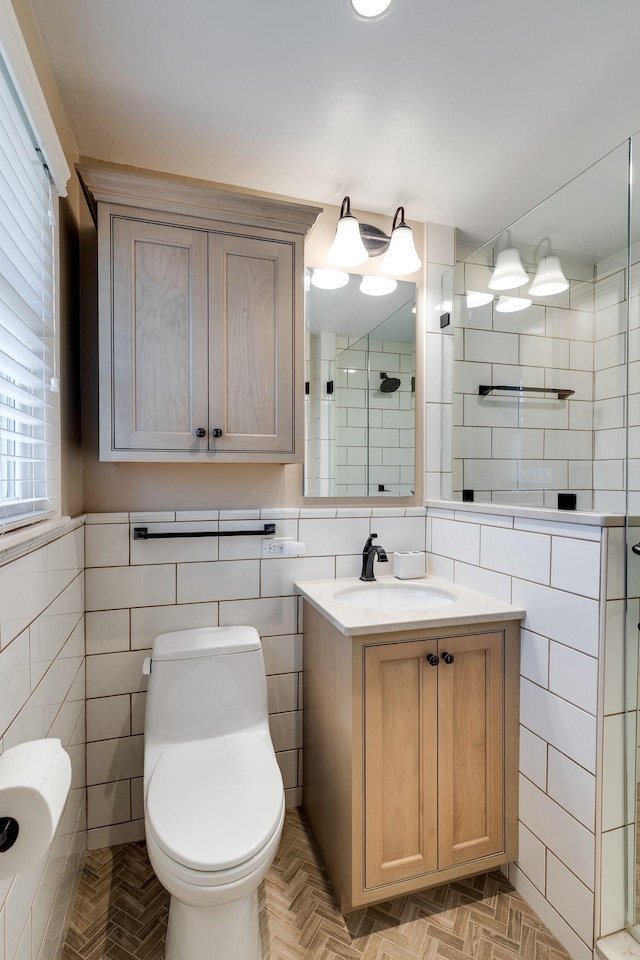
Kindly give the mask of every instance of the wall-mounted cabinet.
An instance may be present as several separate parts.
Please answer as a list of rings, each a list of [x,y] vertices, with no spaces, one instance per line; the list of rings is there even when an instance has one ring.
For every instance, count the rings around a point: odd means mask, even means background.
[[[515,621],[384,634],[346,637],[309,603],[304,603],[304,806],[338,900],[344,912],[475,873],[487,871],[517,858],[517,827],[519,624]]]
[[[79,166],[79,171],[98,224],[99,292],[100,452],[101,460],[199,462],[297,462],[303,458],[303,238],[320,212],[319,208],[239,194],[100,167]]]

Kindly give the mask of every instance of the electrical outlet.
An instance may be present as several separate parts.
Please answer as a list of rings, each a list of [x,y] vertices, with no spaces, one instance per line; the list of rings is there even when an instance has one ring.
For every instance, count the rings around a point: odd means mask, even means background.
[[[292,542],[293,538],[289,537],[287,538],[276,538],[264,539],[262,542],[262,558],[269,558],[280,557],[284,556],[284,544],[287,542]]]

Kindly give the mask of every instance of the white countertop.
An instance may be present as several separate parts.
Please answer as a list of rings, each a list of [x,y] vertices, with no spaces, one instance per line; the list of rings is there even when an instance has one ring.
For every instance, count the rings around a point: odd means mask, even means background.
[[[399,580],[392,576],[382,576],[372,583],[366,583],[356,578],[298,582],[294,583],[295,589],[340,631],[347,636],[382,633],[398,630],[431,627],[440,627],[505,620],[519,620],[525,617],[526,611],[520,608],[442,579],[430,576],[414,580]],[[353,606],[336,598],[337,594],[349,589],[365,589],[392,584],[402,587],[410,585],[435,589],[455,598],[452,603],[436,608],[421,610],[379,610]]]

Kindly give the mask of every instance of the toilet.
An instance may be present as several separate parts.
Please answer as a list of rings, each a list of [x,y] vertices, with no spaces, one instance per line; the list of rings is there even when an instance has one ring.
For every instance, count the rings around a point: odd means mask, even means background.
[[[171,896],[166,945],[166,960],[262,960],[262,951],[258,917],[258,888],[273,860],[281,837],[285,808],[284,788],[269,732],[265,670],[259,634],[252,626],[200,628],[163,634],[155,639],[151,656],[143,669],[150,674],[146,708],[144,762],[144,801],[147,848],[155,874]]]

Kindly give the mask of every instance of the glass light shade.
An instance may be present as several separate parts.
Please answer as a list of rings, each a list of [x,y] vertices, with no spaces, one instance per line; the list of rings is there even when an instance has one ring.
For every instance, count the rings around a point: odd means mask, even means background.
[[[512,313],[521,311],[528,308],[532,304],[532,300],[528,298],[521,298],[500,296],[495,308],[497,312],[506,313]]]
[[[315,268],[311,278],[311,282],[316,288],[328,290],[338,289],[348,284],[349,280],[349,274],[343,271]]]
[[[372,18],[380,15],[390,6],[391,0],[350,0],[355,11],[361,16],[367,18]]]
[[[549,255],[544,257],[539,261],[536,275],[528,291],[532,295],[540,297],[555,295],[569,289],[569,283],[564,274],[558,257],[554,255]]]
[[[362,293],[371,296],[382,296],[387,295],[395,291],[397,287],[397,280],[388,277],[370,276],[363,276],[359,288]]]
[[[493,294],[469,290],[466,294],[467,308],[471,309],[485,305],[489,303],[494,299]]]
[[[402,276],[414,273],[421,268],[422,264],[415,247],[412,230],[407,224],[401,224],[392,231],[389,247],[381,262],[381,269],[390,274]]]
[[[498,253],[494,270],[488,283],[488,287],[492,290],[506,290],[513,289],[528,283],[529,278],[523,267],[518,249],[511,247],[502,250]]]
[[[349,214],[340,218],[337,225],[334,241],[327,254],[328,261],[334,265],[347,268],[358,266],[366,262],[369,256],[361,238],[358,220]]]

